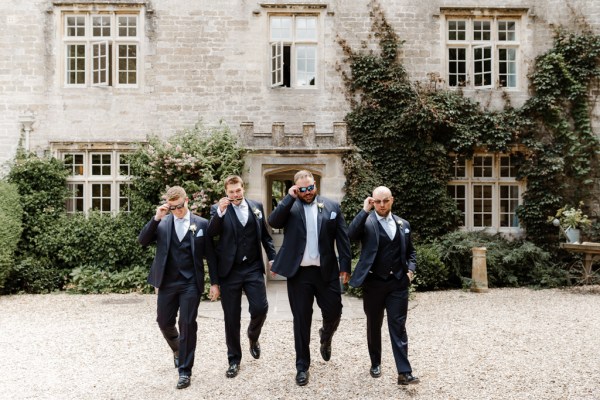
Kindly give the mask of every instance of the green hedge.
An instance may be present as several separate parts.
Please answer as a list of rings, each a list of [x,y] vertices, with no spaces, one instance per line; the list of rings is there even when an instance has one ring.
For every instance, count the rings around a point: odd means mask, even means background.
[[[23,213],[18,192],[18,188],[14,185],[4,181],[0,181],[0,291],[4,288],[5,281],[14,268],[15,260],[15,254],[22,231],[22,221]]]

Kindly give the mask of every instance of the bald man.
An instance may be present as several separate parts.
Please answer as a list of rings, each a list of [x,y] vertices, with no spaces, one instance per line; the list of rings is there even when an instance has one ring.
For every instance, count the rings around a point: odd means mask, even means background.
[[[360,240],[362,244],[360,258],[350,282],[351,287],[363,287],[363,306],[367,319],[367,340],[371,364],[370,373],[373,378],[381,377],[381,329],[385,310],[387,312],[388,326],[398,377],[397,384],[405,385],[418,383],[419,379],[412,375],[412,370],[408,357],[408,339],[405,326],[407,317],[409,287],[414,277],[416,266],[416,252],[412,244],[410,224],[405,220],[395,215],[391,211],[394,199],[389,188],[382,186],[375,188],[372,194],[364,200],[363,208],[355,217],[349,227],[348,232],[350,240]],[[370,212],[374,208],[376,212]]]

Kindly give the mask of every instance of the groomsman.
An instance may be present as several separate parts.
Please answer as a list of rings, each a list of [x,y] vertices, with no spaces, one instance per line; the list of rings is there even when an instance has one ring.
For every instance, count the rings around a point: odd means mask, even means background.
[[[371,363],[370,374],[374,379],[381,376],[381,329],[385,310],[387,314],[388,327],[396,366],[398,374],[397,383],[403,385],[418,383],[419,379],[413,376],[411,365],[408,359],[408,339],[406,328],[409,288],[415,274],[416,264],[416,252],[411,239],[411,230],[409,222],[395,215],[391,211],[394,199],[388,187],[380,186],[375,189],[372,195],[364,199],[363,208],[355,217],[348,229],[349,239],[361,241],[361,254],[350,283],[354,287],[363,287],[363,299],[364,309],[367,319],[367,340]],[[375,212],[371,212],[374,206]]]
[[[246,295],[249,305],[250,321],[247,332],[250,354],[257,360],[261,354],[259,338],[268,310],[265,281],[265,266],[263,260],[262,247],[264,249],[270,262],[275,258],[275,249],[265,221],[263,205],[259,202],[244,198],[244,183],[241,177],[233,175],[225,179],[225,196],[216,204],[211,207],[211,217],[208,228],[209,237],[218,237],[216,249],[222,308],[224,312],[225,329],[229,367],[226,372],[226,377],[231,378],[237,376],[242,356],[240,341],[242,290]]]
[[[178,186],[173,186],[165,193],[166,203],[157,207],[155,215],[144,227],[139,235],[138,240],[144,247],[156,242],[156,254],[149,273],[148,282],[158,289],[157,304],[157,322],[162,333],[173,353],[175,367],[178,368],[179,376],[176,388],[181,389],[188,387],[190,383],[197,339],[197,315],[201,296],[204,290],[204,272],[203,259],[207,261],[210,279],[214,286],[209,293],[212,301],[218,297],[218,284],[216,259],[213,251],[212,242],[207,236],[208,221],[191,213],[188,208],[188,198],[184,189]],[[179,312],[179,332],[175,326],[177,313]]]
[[[345,222],[338,203],[317,195],[317,188],[313,175],[308,171],[303,170],[295,174],[294,184],[270,216],[269,223],[273,228],[279,229],[284,228],[283,244],[276,257],[271,272],[287,277],[288,298],[293,316],[293,323],[296,358],[296,384],[302,387],[309,382],[310,352],[309,347],[313,308],[315,298],[322,312],[323,325],[319,332],[321,345],[320,349],[321,355],[325,361],[330,361],[332,338],[339,324],[342,311],[340,276],[346,284],[350,278],[351,264],[350,245]]]

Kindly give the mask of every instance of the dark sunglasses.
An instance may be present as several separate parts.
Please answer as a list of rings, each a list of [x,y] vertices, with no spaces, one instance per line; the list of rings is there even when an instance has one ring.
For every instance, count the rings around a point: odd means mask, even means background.
[[[172,211],[178,209],[176,210],[183,208],[185,205],[185,201],[180,204],[175,206],[170,206],[169,204],[169,210]]]
[[[300,187],[298,188],[299,192],[303,193],[309,191],[309,192],[314,190],[315,189],[315,185],[314,184],[306,187]]]

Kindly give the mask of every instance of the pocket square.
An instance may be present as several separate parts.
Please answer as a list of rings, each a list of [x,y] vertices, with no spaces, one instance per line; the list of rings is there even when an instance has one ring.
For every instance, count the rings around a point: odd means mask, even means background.
[[[405,232],[404,230],[405,234],[411,233],[409,232],[411,231],[407,228],[405,228]]]
[[[203,229],[199,229],[196,235],[196,237],[200,237],[204,236],[203,231]]]
[[[336,218],[337,215],[335,211],[332,211],[330,216],[330,220],[331,218],[332,220]]]

